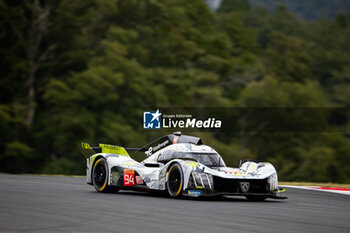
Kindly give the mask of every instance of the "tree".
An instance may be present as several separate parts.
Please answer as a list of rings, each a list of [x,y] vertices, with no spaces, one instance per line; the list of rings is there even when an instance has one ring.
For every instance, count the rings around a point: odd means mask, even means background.
[[[248,11],[250,8],[251,7],[250,2],[249,0],[223,0],[220,7],[218,11],[220,13],[225,13],[235,11]]]

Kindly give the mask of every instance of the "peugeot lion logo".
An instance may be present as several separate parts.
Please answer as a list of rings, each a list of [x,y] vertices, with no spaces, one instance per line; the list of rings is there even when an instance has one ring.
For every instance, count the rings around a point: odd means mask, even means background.
[[[240,186],[243,193],[244,193],[248,192],[250,185],[250,183],[248,182],[240,182]]]

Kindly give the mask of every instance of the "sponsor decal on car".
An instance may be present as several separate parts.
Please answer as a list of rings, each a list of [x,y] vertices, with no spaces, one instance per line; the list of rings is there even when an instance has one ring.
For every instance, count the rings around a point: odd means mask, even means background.
[[[153,152],[158,150],[166,146],[169,142],[169,140],[167,140],[153,147],[149,147],[149,149],[144,153],[148,156],[149,156],[153,154]]]
[[[134,186],[135,183],[134,178],[134,170],[132,169],[124,169],[123,182],[124,180],[124,186]]]
[[[179,137],[178,136],[174,136],[173,143],[174,144],[178,143],[177,142]]]
[[[189,190],[188,193],[188,195],[194,196],[198,196],[202,195],[202,191],[196,190]]]
[[[143,184],[144,183],[141,177],[139,176],[135,176],[136,184]]]
[[[238,176],[244,176],[248,174],[245,171],[238,168],[222,168],[219,170],[226,173],[224,174],[228,174]]]
[[[112,145],[104,144],[100,143],[99,146],[102,150],[102,153],[114,154],[121,155],[125,156],[130,157],[127,152],[123,147]]]

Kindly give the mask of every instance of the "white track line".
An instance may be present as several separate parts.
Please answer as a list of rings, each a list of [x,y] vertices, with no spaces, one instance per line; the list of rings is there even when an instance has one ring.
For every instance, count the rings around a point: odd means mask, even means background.
[[[335,190],[329,189],[323,187],[317,186],[299,186],[285,185],[281,185],[282,187],[286,187],[302,189],[308,190],[321,191],[335,193],[347,195],[350,195],[350,189],[339,190]]]

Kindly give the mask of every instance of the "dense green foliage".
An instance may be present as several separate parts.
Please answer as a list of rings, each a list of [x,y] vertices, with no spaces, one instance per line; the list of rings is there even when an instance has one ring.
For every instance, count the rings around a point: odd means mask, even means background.
[[[203,0],[74,0],[20,1],[0,0],[1,31],[0,36],[1,68],[0,91],[0,170],[6,172],[23,173],[84,174],[85,162],[79,151],[80,142],[85,141],[94,144],[101,142],[118,145],[140,146],[160,134],[146,134],[140,130],[141,126],[140,112],[151,106],[164,107],[170,106],[233,107],[305,107],[350,106],[350,32],[346,18],[339,15],[333,22],[324,19],[313,22],[303,22],[282,8],[271,14],[264,10],[242,5],[214,13],[210,11]],[[218,135],[207,133],[197,133],[205,143],[212,146],[220,152],[229,165],[235,166],[240,158],[248,158],[274,162],[282,180],[350,182],[350,139],[346,133],[259,133],[252,135],[243,132],[223,139]],[[140,160],[144,155],[134,155]]]

